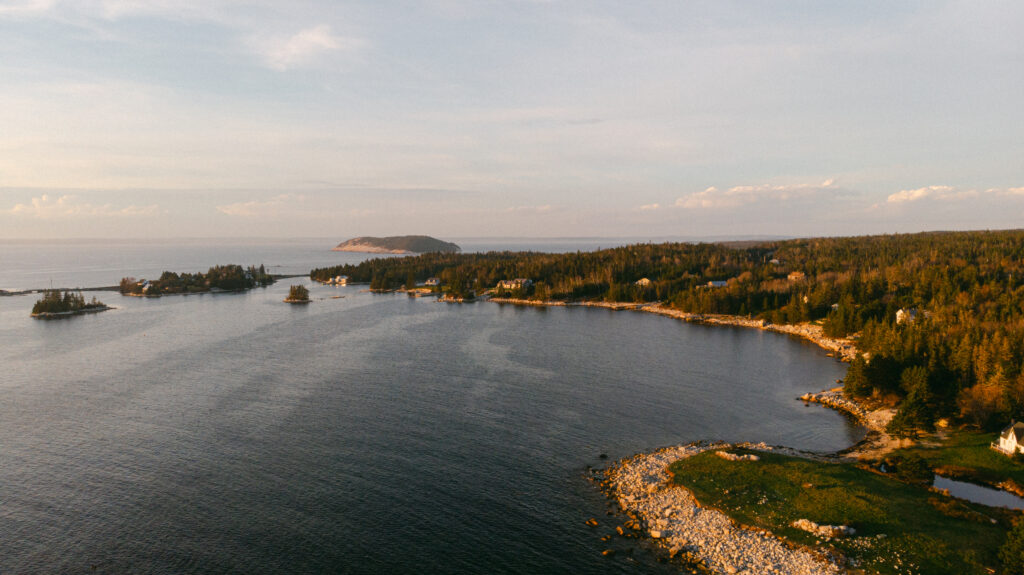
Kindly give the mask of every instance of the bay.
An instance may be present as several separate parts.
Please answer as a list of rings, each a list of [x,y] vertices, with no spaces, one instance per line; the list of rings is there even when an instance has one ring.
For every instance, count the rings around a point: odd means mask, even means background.
[[[631,557],[603,558],[600,536],[612,528],[607,502],[587,477],[587,468],[651,448],[702,439],[751,440],[826,452],[846,447],[863,436],[863,430],[832,411],[805,406],[794,397],[829,385],[844,369],[811,344],[760,331],[693,325],[650,314],[578,308],[524,308],[488,303],[461,305],[363,292],[359,286],[328,287],[298,277],[242,294],[210,294],[144,299],[100,294],[113,311],[57,321],[31,320],[31,296],[0,298],[0,573],[210,573],[631,573],[674,572],[641,548]],[[202,243],[180,262],[149,262],[151,269],[201,269],[214,263],[273,262],[258,246],[247,261],[229,248]],[[285,270],[340,255],[294,245],[278,257]],[[314,303],[292,307],[281,302],[293,282],[309,286]],[[97,273],[66,264],[71,279]],[[602,523],[596,530],[584,524],[592,515]]]

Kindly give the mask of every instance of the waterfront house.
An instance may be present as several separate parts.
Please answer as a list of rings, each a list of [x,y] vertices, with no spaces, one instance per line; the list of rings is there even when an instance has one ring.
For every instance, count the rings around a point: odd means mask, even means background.
[[[1024,422],[1011,421],[1010,425],[1002,431],[997,441],[991,444],[992,448],[1007,455],[1011,455],[1018,452],[1024,453]]]
[[[439,286],[441,285],[441,281],[439,278],[435,277],[431,277],[426,280],[424,285],[427,286]]]

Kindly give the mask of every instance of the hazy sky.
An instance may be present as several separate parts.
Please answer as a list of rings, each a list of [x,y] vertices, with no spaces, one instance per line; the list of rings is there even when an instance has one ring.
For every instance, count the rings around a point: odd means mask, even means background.
[[[641,1],[481,0],[365,1],[0,0],[0,237],[339,236],[423,233],[441,237],[492,236],[837,235],[925,230],[1024,227],[1024,1]]]

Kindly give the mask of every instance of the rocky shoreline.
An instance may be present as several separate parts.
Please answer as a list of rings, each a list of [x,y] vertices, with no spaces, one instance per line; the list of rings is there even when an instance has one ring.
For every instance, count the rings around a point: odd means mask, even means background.
[[[809,341],[826,350],[839,359],[850,362],[856,355],[856,346],[852,339],[832,338],[825,335],[822,326],[807,323],[794,325],[786,324],[772,324],[761,320],[728,315],[697,314],[668,308],[659,303],[643,304],[635,304],[619,302],[570,302],[551,300],[531,300],[511,298],[489,298],[489,302],[541,307],[593,307],[615,310],[638,311],[656,314],[694,323],[743,327],[792,335]]]
[[[667,468],[673,462],[705,451],[736,447],[730,444],[705,442],[661,449],[622,460],[607,471],[602,485],[608,495],[616,499],[621,509],[634,519],[627,524],[641,530],[671,557],[683,560],[713,573],[759,575],[837,575],[843,570],[830,560],[805,549],[788,544],[766,531],[744,528],[717,510],[702,507],[689,490],[672,484]],[[775,451],[765,444],[749,445],[742,446],[767,451]]]
[[[892,408],[868,409],[862,405],[844,396],[841,387],[815,393],[808,392],[798,398],[808,403],[817,403],[838,411],[846,413],[853,417],[862,425],[867,428],[868,432],[864,439],[849,448],[840,451],[837,455],[848,458],[861,459],[877,459],[897,448],[913,445],[913,440],[906,438],[901,439],[891,435],[885,430],[897,410]]]

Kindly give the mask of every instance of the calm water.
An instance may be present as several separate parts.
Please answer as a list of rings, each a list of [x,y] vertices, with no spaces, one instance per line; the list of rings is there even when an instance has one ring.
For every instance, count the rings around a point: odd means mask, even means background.
[[[1008,492],[983,486],[951,479],[936,475],[933,484],[936,488],[948,490],[953,496],[990,506],[1024,510],[1024,498],[1020,497]]]
[[[122,277],[157,277],[164,271],[187,272],[204,271],[215,265],[229,263],[248,265],[264,264],[270,273],[306,275],[312,268],[359,262],[369,257],[388,257],[392,256],[329,251],[340,242],[337,238],[301,238],[284,240],[208,239],[159,240],[66,240],[41,242],[35,241],[0,240],[0,289],[11,291],[47,288],[84,288],[116,285]],[[571,252],[613,247],[642,240],[625,238],[530,239],[456,238],[464,252],[508,251]]]
[[[699,439],[758,440],[812,450],[837,450],[859,440],[863,431],[831,411],[793,401],[798,394],[830,385],[844,370],[819,349],[777,334],[690,325],[654,315],[590,309],[532,309],[484,303],[458,306],[401,296],[361,293],[358,287],[309,286],[316,302],[302,308],[281,303],[289,286],[301,278],[249,293],[144,299],[98,294],[117,310],[59,321],[36,321],[27,317],[34,297],[0,297],[0,573],[605,573],[673,572],[644,552],[601,558],[607,503],[586,478],[586,467],[651,448]],[[269,252],[242,259],[234,250],[259,247],[197,247],[197,261],[144,262],[151,269],[202,269],[212,263],[276,263],[289,270],[340,255],[297,248],[275,260]],[[108,259],[128,262],[140,256],[133,247]],[[598,530],[583,524],[591,515],[603,520]],[[75,280],[78,269],[57,270]],[[102,284],[117,283],[120,271]]]

